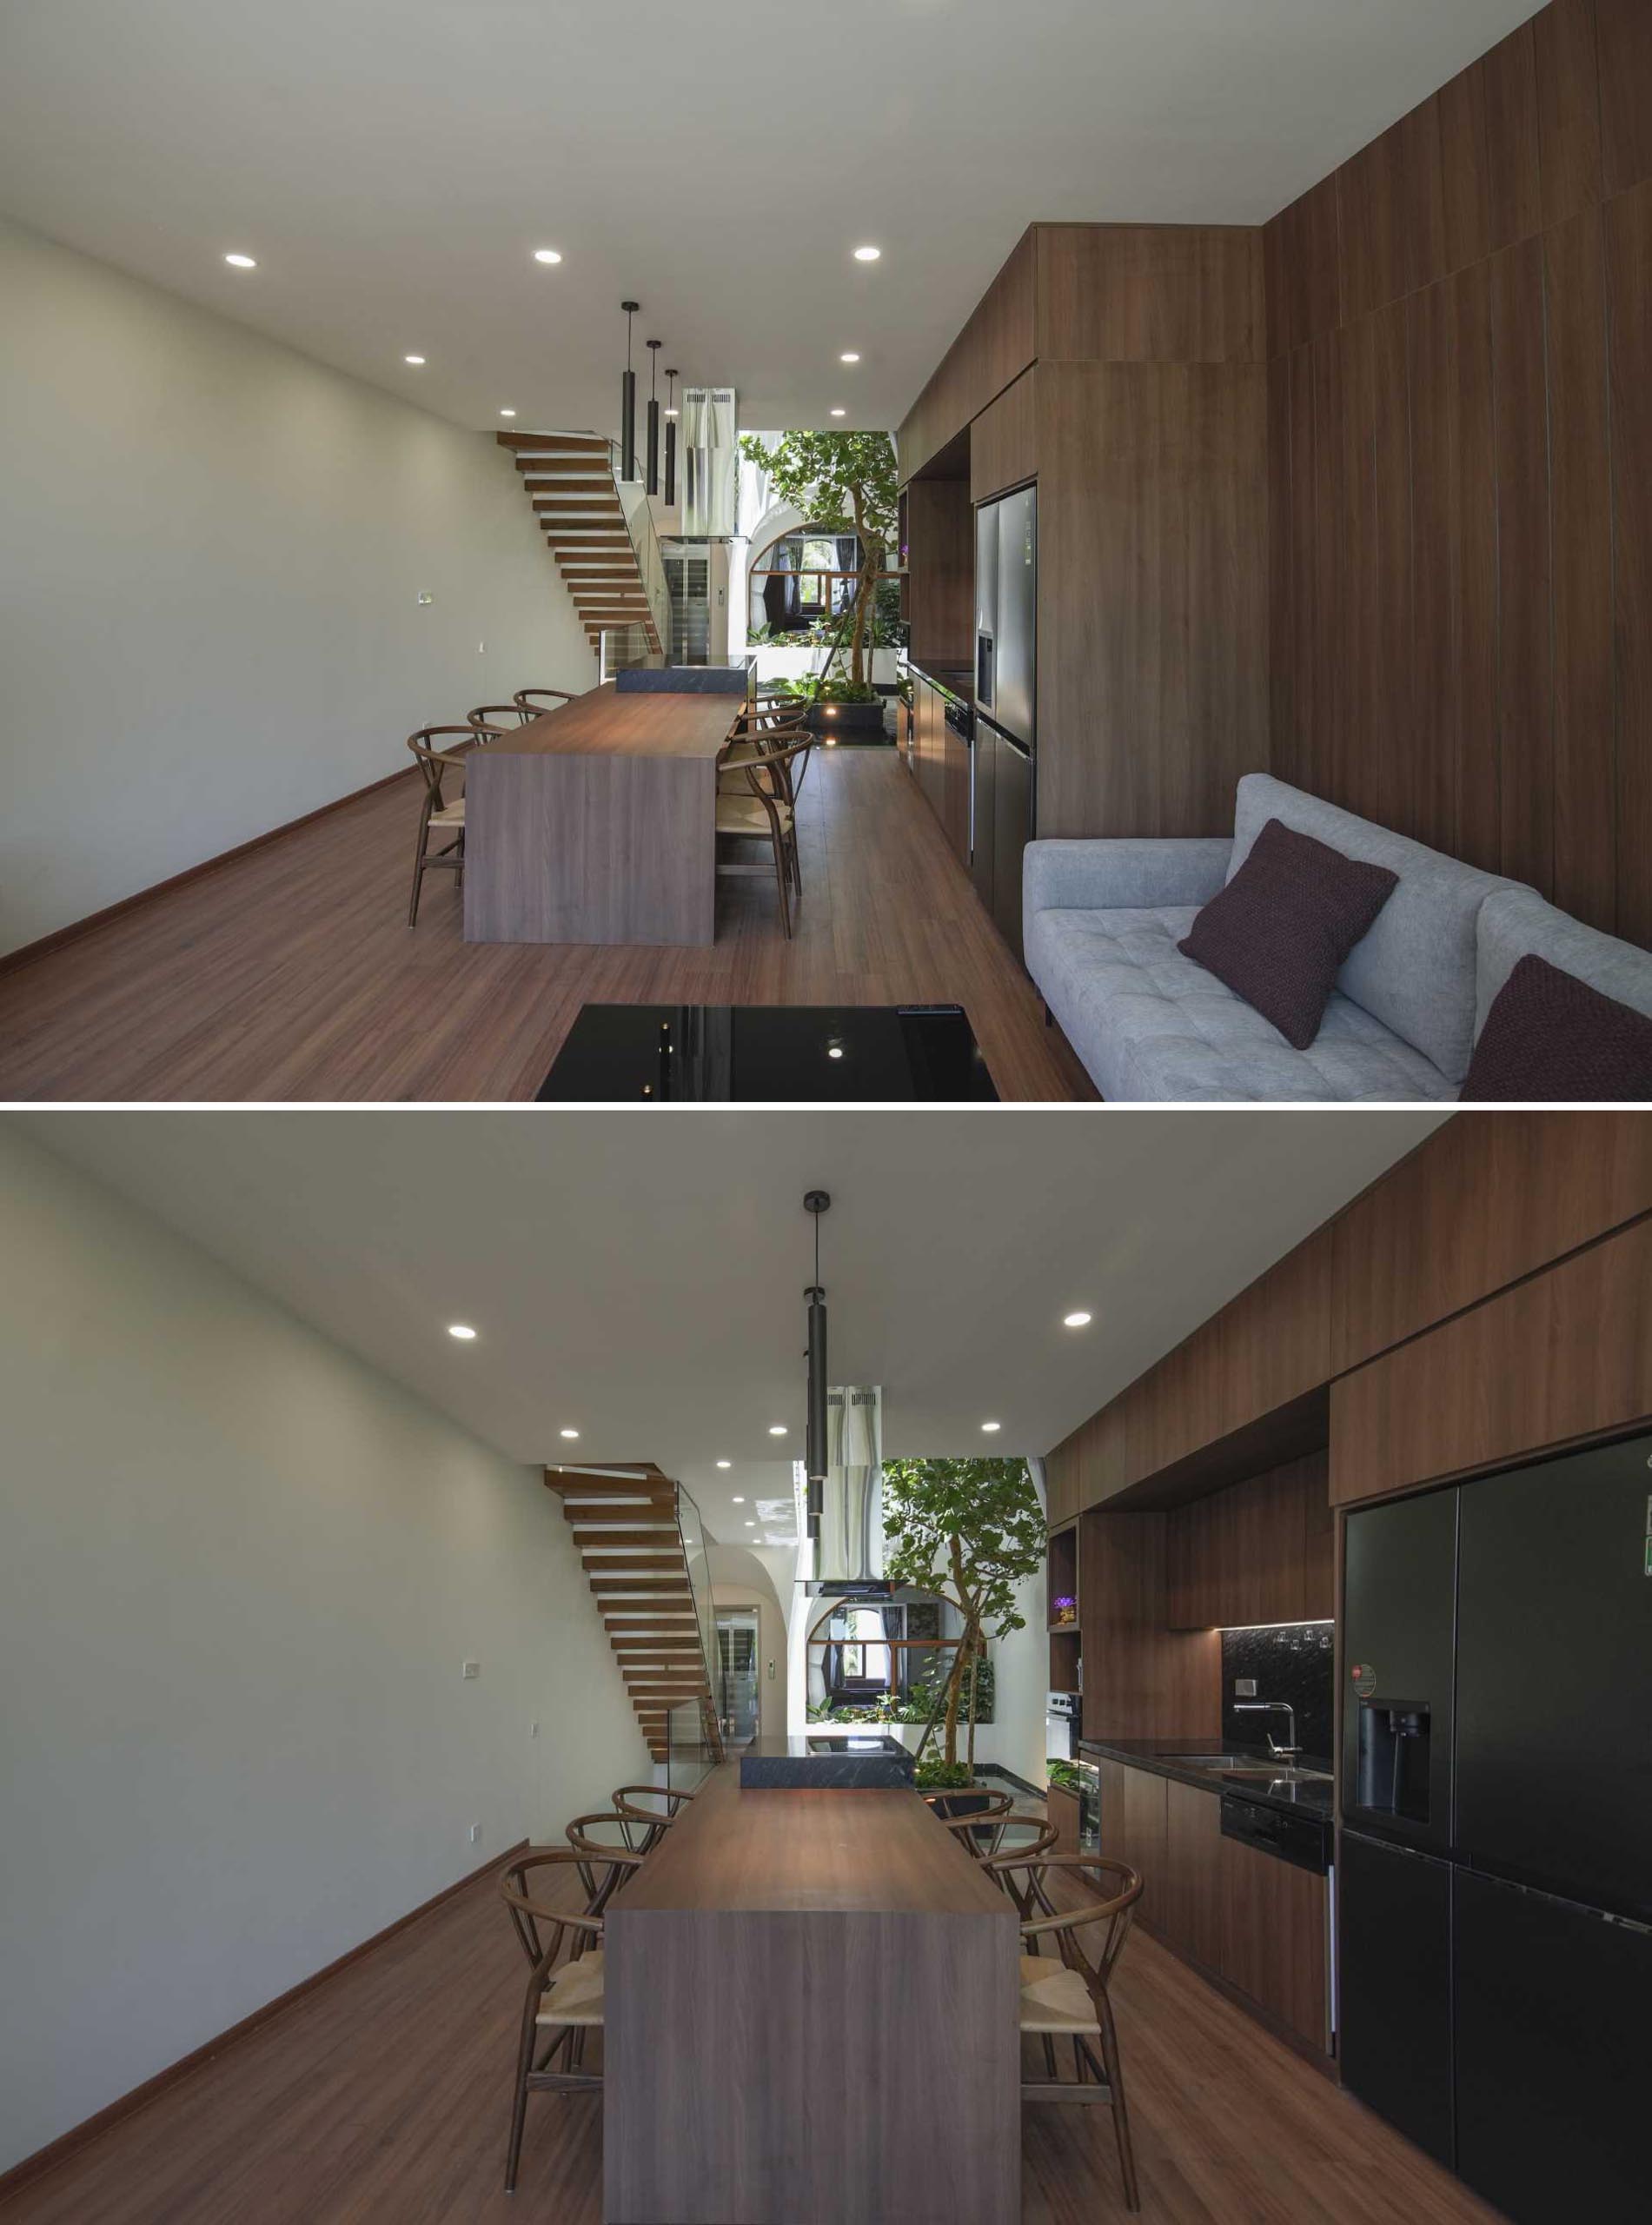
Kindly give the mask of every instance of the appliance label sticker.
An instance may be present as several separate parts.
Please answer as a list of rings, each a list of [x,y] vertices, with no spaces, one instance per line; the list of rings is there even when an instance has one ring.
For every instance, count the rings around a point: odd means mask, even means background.
[[[1368,1664],[1354,1664],[1350,1670],[1350,1677],[1356,1690],[1360,1697],[1368,1698],[1373,1696],[1377,1686],[1375,1669]]]

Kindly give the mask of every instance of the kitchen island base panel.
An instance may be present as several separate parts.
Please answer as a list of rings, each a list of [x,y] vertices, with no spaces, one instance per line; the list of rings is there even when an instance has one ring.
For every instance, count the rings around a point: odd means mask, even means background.
[[[772,2225],[784,2218],[820,2225],[1010,2225],[1020,2216],[1018,1968],[1012,1926],[959,1914],[636,1910],[609,1927],[606,1963],[605,2216],[611,2225]]]
[[[713,757],[529,754],[496,745],[473,754],[468,764],[464,935],[465,941],[709,946],[715,940],[715,764]]]

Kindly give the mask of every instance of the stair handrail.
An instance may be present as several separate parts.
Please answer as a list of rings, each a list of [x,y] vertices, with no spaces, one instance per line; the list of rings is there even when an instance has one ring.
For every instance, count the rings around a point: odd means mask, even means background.
[[[611,468],[638,568],[664,656],[669,661],[671,640],[671,601],[662,553],[644,480],[627,481],[621,476],[623,461],[620,442],[609,439]]]
[[[683,1529],[682,1511],[685,1501],[693,1511],[694,1529],[704,1553],[704,1526],[697,1504],[679,1482],[675,1486],[673,1512],[685,1571],[694,1604],[694,1617],[707,1696],[700,1703],[702,1737],[714,1763],[726,1758],[720,1721],[716,1704],[714,1614],[702,1557],[700,1574],[697,1581],[694,1560]]]

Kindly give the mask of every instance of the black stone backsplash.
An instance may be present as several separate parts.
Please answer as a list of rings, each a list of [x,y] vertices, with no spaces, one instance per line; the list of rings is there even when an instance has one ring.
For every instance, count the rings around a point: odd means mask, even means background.
[[[1333,1731],[1333,1626],[1327,1623],[1224,1630],[1222,1634],[1223,1743],[1265,1747],[1270,1730],[1283,1743],[1288,1737],[1289,1720],[1281,1714],[1237,1713],[1234,1708],[1236,1679],[1254,1677],[1257,1699],[1284,1701],[1296,1709],[1297,1743],[1306,1753],[1326,1760],[1331,1757]]]

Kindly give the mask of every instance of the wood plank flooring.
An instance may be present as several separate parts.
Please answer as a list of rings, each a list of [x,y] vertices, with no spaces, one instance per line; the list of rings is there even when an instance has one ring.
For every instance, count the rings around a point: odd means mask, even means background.
[[[584,1001],[824,1004],[952,1001],[965,1005],[1001,1096],[1025,1100],[1094,1099],[1093,1088],[979,902],[935,820],[892,750],[816,751],[799,802],[804,900],[795,940],[781,937],[772,881],[757,879],[720,881],[716,945],[707,949],[464,945],[457,900],[443,878],[428,880],[417,929],[404,925],[418,794],[410,775],[0,976],[0,1099],[506,1100],[533,1096]]]
[[[526,1969],[488,1879],[446,1902],[8,2198],[0,2194],[2,2225],[497,2225],[537,2218],[564,2225],[600,2225],[600,2099],[532,2095],[517,2195],[501,2191],[510,2080]],[[1142,2187],[1141,2225],[1496,2225],[1493,2211],[1140,1933],[1128,1942],[1115,1983],[1120,2039]],[[1037,2104],[1023,2110],[1023,2225],[1115,2225],[1127,2217],[1106,2109]]]

